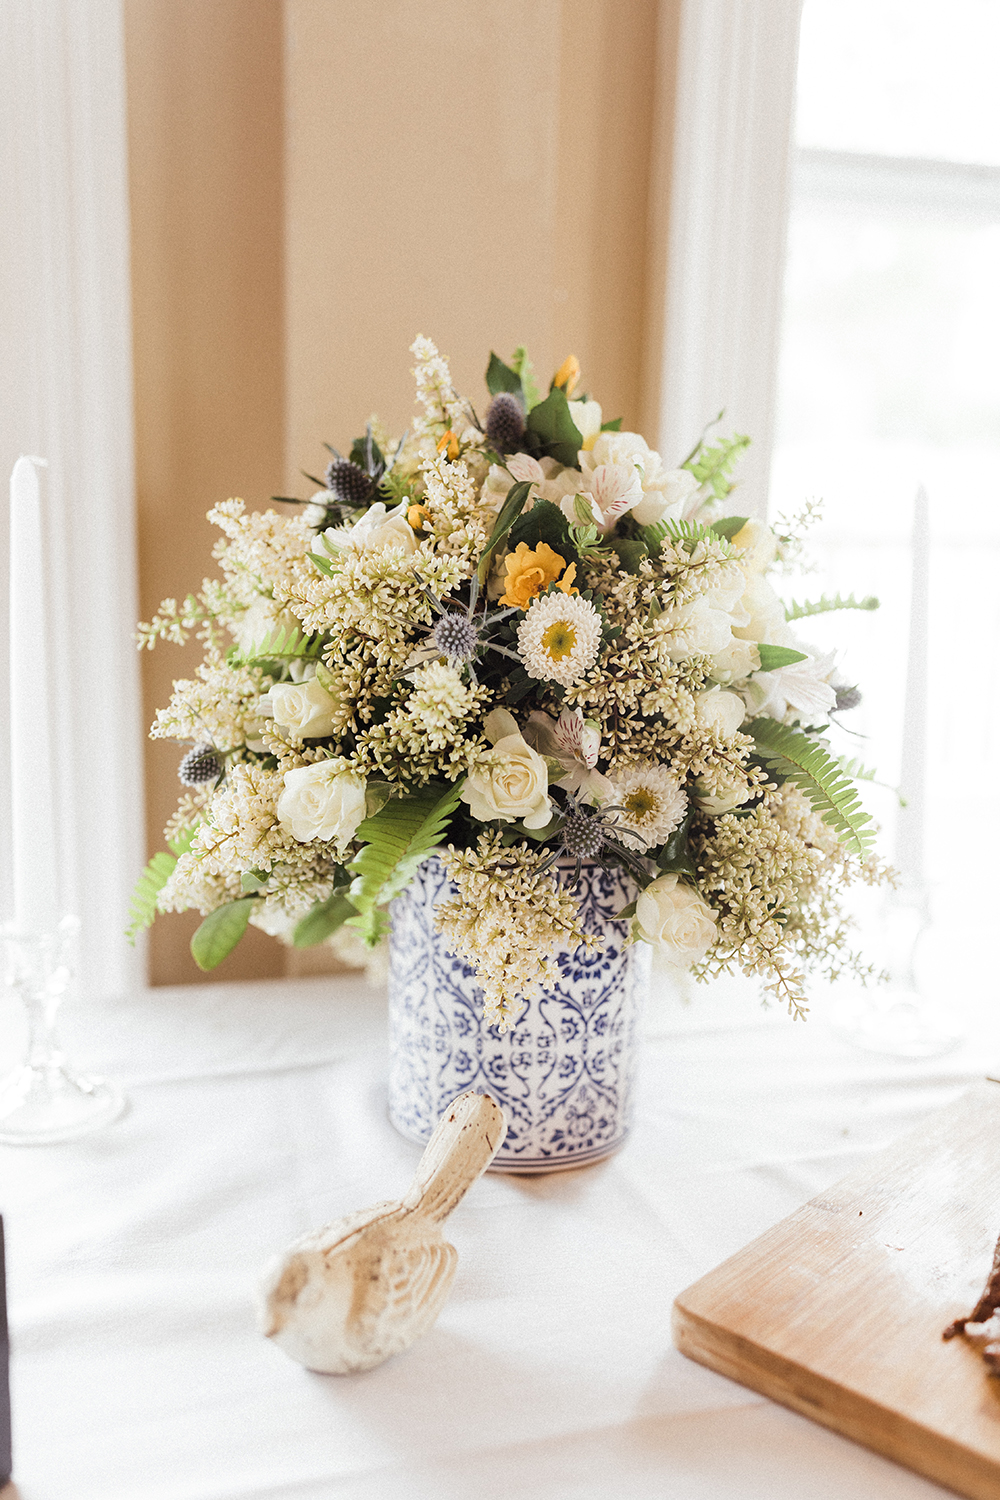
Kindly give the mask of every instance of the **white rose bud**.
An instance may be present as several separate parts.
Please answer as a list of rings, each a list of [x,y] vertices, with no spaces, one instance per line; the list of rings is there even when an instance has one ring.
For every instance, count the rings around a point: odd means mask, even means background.
[[[638,936],[659,948],[669,962],[686,967],[703,958],[716,939],[717,914],[690,885],[683,883],[677,874],[665,874],[653,881],[639,896],[636,903],[635,929]]]
[[[741,552],[740,561],[746,571],[751,574],[765,572],[775,560],[778,548],[778,538],[766,523],[755,518],[750,518],[739,531],[731,537],[731,544]]]
[[[333,716],[339,701],[325,689],[315,676],[300,683],[281,683],[271,688],[268,697],[275,723],[290,730],[301,739],[326,737],[333,732]]]
[[[718,686],[695,694],[694,702],[696,719],[701,727],[713,731],[722,739],[729,739],[736,733],[745,718],[745,705],[737,694],[724,691]]]
[[[700,810],[712,816],[718,817],[733,810],[748,800],[752,794],[751,790],[743,783],[734,784],[723,791],[715,794],[709,794],[703,791],[703,783],[700,779],[695,781],[693,789],[695,803]]]
[[[296,840],[303,843],[318,839],[335,842],[341,847],[347,844],[366,815],[366,779],[354,772],[333,770],[333,762],[323,761],[289,770],[284,776],[284,790],[277,801],[277,813],[280,825],[291,832]]]
[[[503,821],[523,820],[526,828],[534,829],[545,827],[552,815],[547,789],[548,779],[546,762],[517,732],[496,740],[489,761],[470,772],[461,792],[461,799],[467,803],[474,819],[485,822],[499,819]]]

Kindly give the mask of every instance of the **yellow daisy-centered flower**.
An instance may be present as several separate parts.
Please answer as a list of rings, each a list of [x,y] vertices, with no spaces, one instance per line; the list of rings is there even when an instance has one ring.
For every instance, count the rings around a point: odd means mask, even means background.
[[[522,542],[505,558],[506,580],[505,591],[499,602],[503,605],[526,609],[532,600],[553,582],[563,593],[578,592],[572,586],[576,571],[575,562],[566,567],[566,561],[543,541],[534,549],[529,548],[527,543]],[[565,577],[557,581],[565,568]]]
[[[557,662],[570,655],[576,645],[577,634],[572,625],[564,621],[558,621],[549,627],[542,637],[542,644],[546,651],[553,660]]]
[[[554,376],[553,385],[564,390],[567,398],[571,397],[579,380],[581,367],[578,358],[571,354],[565,359]]]
[[[532,602],[518,630],[518,651],[527,674],[538,680],[555,682],[567,687],[578,681],[596,662],[601,640],[601,618],[591,602],[578,596],[551,593]]]

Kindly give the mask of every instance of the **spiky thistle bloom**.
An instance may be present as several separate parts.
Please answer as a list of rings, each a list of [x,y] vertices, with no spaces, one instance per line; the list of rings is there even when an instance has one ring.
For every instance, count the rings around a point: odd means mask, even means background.
[[[493,397],[487,414],[486,425],[486,434],[489,442],[498,453],[506,453],[516,451],[525,432],[525,420],[521,404],[513,394],[501,393]]]
[[[582,677],[596,662],[601,640],[601,619],[593,604],[581,597],[556,592],[534,600],[518,630],[518,649],[523,664],[529,676],[542,681],[551,681],[568,688]]]

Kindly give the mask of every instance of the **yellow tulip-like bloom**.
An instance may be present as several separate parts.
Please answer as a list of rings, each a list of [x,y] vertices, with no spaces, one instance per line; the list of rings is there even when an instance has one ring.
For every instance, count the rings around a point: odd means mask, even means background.
[[[447,458],[452,461],[458,458],[460,453],[460,445],[457,437],[453,430],[449,429],[442,435],[437,444],[437,452],[446,454]]]
[[[571,397],[579,380],[581,367],[578,358],[571,354],[565,359],[554,377],[553,385],[564,390],[567,398]]]
[[[419,504],[413,504],[406,510],[406,519],[411,528],[416,532],[425,529],[425,525],[431,519],[431,512],[427,506]]]
[[[573,586],[576,569],[575,562],[566,567],[565,560],[543,541],[533,550],[523,541],[505,558],[506,578],[505,591],[500,600],[500,604],[525,609],[546,587],[555,582],[558,589],[565,593],[578,593]],[[561,580],[559,576],[565,568],[565,573]]]

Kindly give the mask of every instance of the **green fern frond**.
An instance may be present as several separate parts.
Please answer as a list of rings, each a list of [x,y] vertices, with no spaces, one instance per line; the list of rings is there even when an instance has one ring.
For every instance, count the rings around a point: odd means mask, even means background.
[[[229,664],[234,667],[250,667],[269,662],[297,659],[316,660],[319,656],[325,641],[321,635],[307,636],[295,627],[276,627],[263,641],[244,652],[237,651],[230,655]]]
[[[855,781],[864,781],[884,788],[892,792],[898,800],[899,806],[904,809],[907,805],[907,801],[898,787],[878,778],[875,768],[866,767],[860,759],[851,759],[844,755],[837,757],[837,762],[845,776]]]
[[[875,831],[869,814],[863,810],[855,787],[835,758],[803,732],[765,717],[753,721],[747,726],[767,766],[800,788],[826,823],[834,829],[844,847],[862,859],[867,857],[874,843]]]
[[[139,878],[130,901],[129,911],[130,921],[125,933],[127,940],[134,946],[137,935],[151,926],[157,913],[157,897],[176,867],[177,860],[174,855],[161,851],[153,855]]]
[[[348,868],[355,874],[348,896],[359,915],[350,924],[360,927],[369,943],[376,941],[380,926],[378,908],[386,904],[405,887],[422,861],[437,847],[459,801],[463,781],[459,781],[440,793],[432,790],[388,801],[376,814],[362,822],[355,835],[366,843]]]
[[[863,780],[870,782],[876,782],[876,769],[865,766],[860,758],[850,758],[843,755],[836,758],[837,762],[844,775],[855,781]]]
[[[690,554],[700,541],[719,543],[724,554],[728,555],[732,550],[727,539],[711,526],[706,526],[695,521],[667,519],[648,526],[638,528],[639,534],[646,544],[651,555],[657,556],[664,540],[681,543]]]
[[[859,601],[851,594],[844,598],[838,592],[833,598],[823,595],[818,600],[800,602],[793,600],[785,608],[786,622],[839,610],[852,610],[873,611],[879,608],[880,602],[876,596],[867,596]]]
[[[724,500],[734,487],[728,476],[739,457],[750,444],[751,440],[747,435],[736,435],[712,445],[706,445],[703,440],[685,462],[683,466],[691,471],[702,486],[708,489],[716,499]]]

